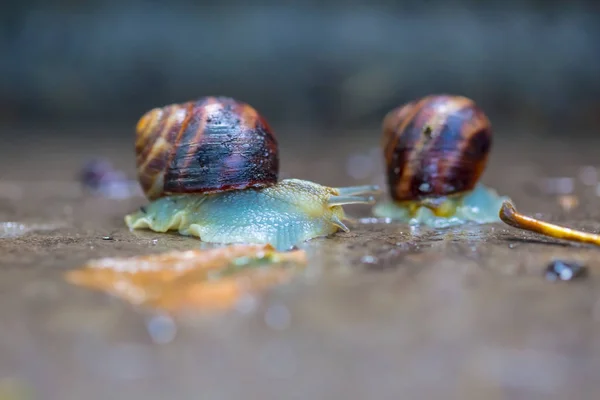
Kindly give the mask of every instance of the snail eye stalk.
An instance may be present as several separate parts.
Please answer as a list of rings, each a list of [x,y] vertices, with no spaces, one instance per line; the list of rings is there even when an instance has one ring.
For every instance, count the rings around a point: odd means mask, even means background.
[[[375,200],[373,196],[331,196],[328,200],[329,206],[338,206],[352,204],[374,204]]]
[[[380,190],[379,186],[375,185],[366,185],[362,186],[354,186],[337,188],[335,189],[339,196],[348,196],[379,192]]]

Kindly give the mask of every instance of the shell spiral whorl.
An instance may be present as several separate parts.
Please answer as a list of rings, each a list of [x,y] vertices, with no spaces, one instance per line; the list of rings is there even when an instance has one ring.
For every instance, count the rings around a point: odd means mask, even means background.
[[[267,121],[250,105],[227,97],[204,97],[194,101],[152,109],[142,116],[137,124],[135,147],[138,178],[144,192],[150,200],[172,194],[195,193],[212,193],[238,189],[268,187],[277,183],[279,170],[278,143]]]
[[[383,144],[388,185],[392,199],[399,202],[447,196],[473,190],[486,166],[489,152],[492,143],[491,123],[481,109],[471,100],[465,97],[448,95],[432,95],[406,104],[389,112],[383,122]]]

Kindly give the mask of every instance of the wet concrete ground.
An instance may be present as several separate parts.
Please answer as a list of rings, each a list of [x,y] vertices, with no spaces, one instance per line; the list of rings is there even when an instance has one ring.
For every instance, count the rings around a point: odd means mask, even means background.
[[[105,156],[133,177],[133,155],[128,131],[118,140],[99,131],[65,138],[48,131],[34,139],[14,134],[0,154],[0,221],[20,223],[39,230],[20,233],[14,226],[2,225],[0,244],[0,393],[21,389],[36,399],[369,399],[533,399],[596,398],[600,360],[600,252],[599,248],[560,243],[499,224],[436,230],[389,224],[353,224],[352,231],[305,244],[310,265],[291,282],[255,298],[245,298],[236,309],[223,313],[203,313],[174,317],[137,309],[121,300],[67,284],[62,275],[91,258],[132,255],[199,246],[195,239],[144,232],[128,232],[122,216],[144,203],[144,198],[108,199],[84,194],[73,179],[81,165],[91,157]],[[522,212],[593,232],[600,232],[600,201],[588,166],[598,166],[596,143],[587,142],[503,138],[499,132],[484,182],[511,197]],[[351,134],[342,146],[323,137],[301,136],[299,143],[282,143],[282,177],[299,177],[334,186],[382,182],[380,166],[371,162],[377,153],[378,133]],[[542,276],[547,263],[556,258],[581,261],[591,269],[588,277],[578,281],[550,283]],[[567,192],[571,182],[580,204],[569,212],[560,207],[557,196],[539,189],[542,178],[571,177],[562,184]],[[368,217],[369,207],[348,207],[349,214]],[[348,169],[348,159],[362,168]]]

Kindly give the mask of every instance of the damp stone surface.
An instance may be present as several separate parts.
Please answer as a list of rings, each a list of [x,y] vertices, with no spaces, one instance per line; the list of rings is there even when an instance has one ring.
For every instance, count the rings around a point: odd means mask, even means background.
[[[423,399],[536,399],[595,398],[600,388],[597,375],[600,366],[600,248],[562,243],[495,223],[482,225],[468,224],[440,229],[372,220],[369,206],[348,206],[347,213],[366,223],[349,223],[350,232],[304,243],[308,264],[291,279],[258,296],[244,296],[229,310],[175,315],[136,307],[118,298],[70,284],[63,275],[92,259],[129,256],[205,247],[197,239],[145,231],[129,232],[122,218],[147,202],[139,196],[103,197],[78,187],[78,173],[88,160],[106,157],[131,180],[135,177],[131,133],[99,130],[80,140],[71,141],[79,132],[48,132],[34,140],[23,131],[5,132],[14,139],[0,149],[0,222],[13,224],[0,237],[0,393],[28,393],[29,398],[52,399],[249,399]],[[534,139],[500,127],[482,183],[511,198],[522,213],[592,232],[600,232],[600,201],[589,168],[598,167],[597,144],[586,140]],[[369,167],[369,174],[347,173],[348,157],[353,154],[376,158],[377,132],[347,132],[351,140],[332,140],[327,133],[282,130],[282,174],[334,186],[382,183],[382,168]],[[580,279],[558,283],[545,280],[545,269],[552,260],[567,260],[587,266],[588,274]],[[558,177],[573,179],[569,193],[545,191],[542,181]],[[560,196],[577,196],[576,206],[564,208]],[[378,159],[364,165],[382,165]]]

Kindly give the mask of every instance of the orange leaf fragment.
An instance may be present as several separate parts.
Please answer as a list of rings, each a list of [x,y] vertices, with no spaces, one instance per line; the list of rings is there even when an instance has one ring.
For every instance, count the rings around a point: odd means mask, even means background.
[[[270,264],[291,263],[302,266],[306,264],[306,255],[304,251],[278,252],[268,245],[232,245],[205,250],[177,251],[124,258],[106,258],[90,261],[80,269],[69,271],[65,279],[74,284],[112,294],[133,304],[173,312],[188,309],[225,309],[233,307],[244,294],[255,294],[292,278],[296,269]]]

